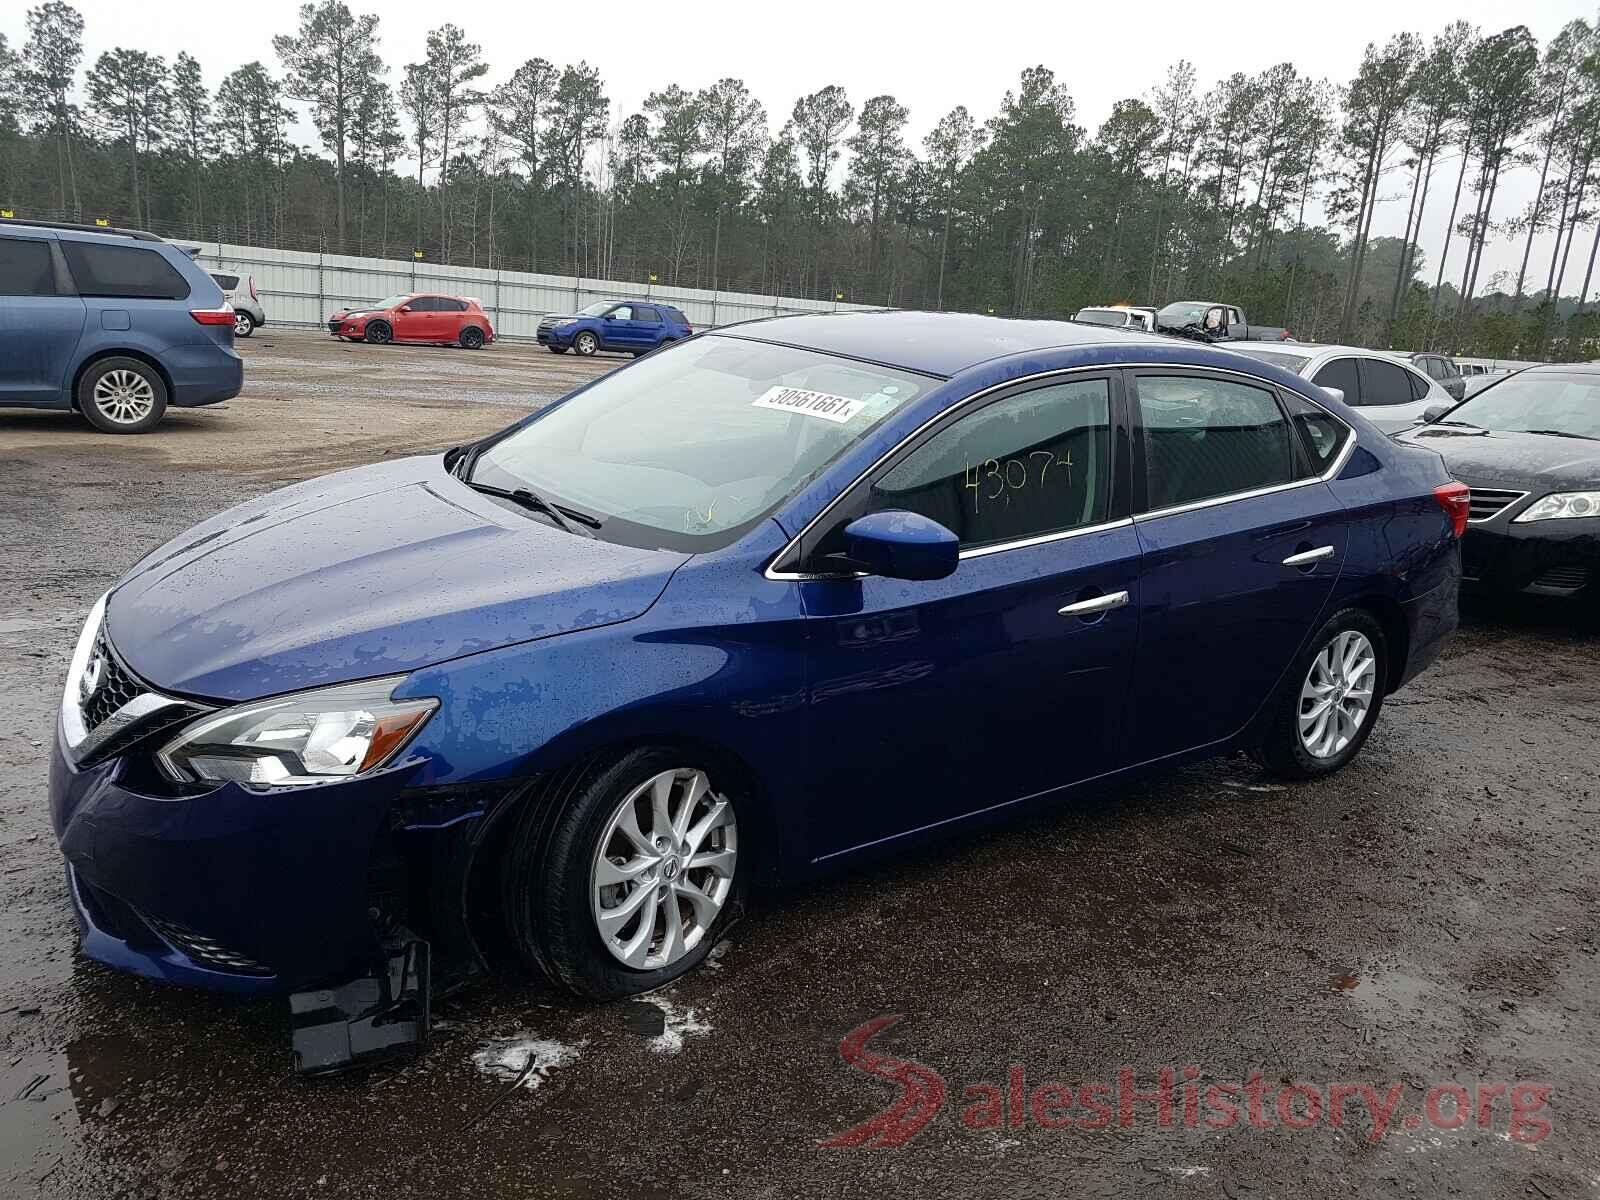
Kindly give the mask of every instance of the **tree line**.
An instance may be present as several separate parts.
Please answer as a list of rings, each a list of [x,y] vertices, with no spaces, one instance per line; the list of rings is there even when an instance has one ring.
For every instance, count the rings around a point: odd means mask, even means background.
[[[382,59],[379,18],[331,0],[302,5],[295,30],[273,37],[275,63],[246,62],[209,88],[196,58],[115,47],[84,66],[82,15],[62,0],[28,9],[20,44],[0,35],[0,211],[136,225],[203,239],[503,268],[900,306],[1056,316],[1092,303],[1224,298],[1303,337],[1511,357],[1595,357],[1600,315],[1591,303],[1600,232],[1600,32],[1575,19],[1543,47],[1524,25],[1489,34],[1458,20],[1428,39],[1406,32],[1369,45],[1349,81],[1312,80],[1288,62],[1201,88],[1194,64],[1179,60],[1147,94],[1120,99],[1092,135],[1079,121],[1068,86],[1044,66],[1026,69],[987,119],[958,104],[913,145],[908,108],[887,94],[855,101],[836,83],[801,97],[776,117],[734,76],[695,91],[674,83],[650,93],[637,113],[615,112],[597,68],[532,58],[498,78],[463,28],[448,22],[428,34],[423,59],[394,70]],[[1447,210],[1450,236],[1431,265],[1418,246],[1425,218]],[[1484,253],[1493,244],[1520,246],[1519,270],[1485,274]],[[1402,237],[1372,235],[1381,203],[1406,204]],[[1506,180],[1518,171],[1537,187],[1529,204],[1508,212]],[[303,110],[320,145],[298,146],[291,134]]]

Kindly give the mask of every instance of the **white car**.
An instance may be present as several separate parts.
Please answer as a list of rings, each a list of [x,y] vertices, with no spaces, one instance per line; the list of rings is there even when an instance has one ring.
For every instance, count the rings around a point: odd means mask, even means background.
[[[1441,384],[1421,372],[1399,355],[1356,347],[1296,343],[1243,341],[1229,343],[1222,348],[1278,365],[1322,387],[1337,390],[1347,404],[1360,409],[1362,415],[1386,433],[1398,433],[1421,422],[1424,412],[1435,405],[1453,406],[1456,402]]]
[[[1081,308],[1072,318],[1075,322],[1115,328],[1120,328],[1150,332],[1154,332],[1156,309],[1148,307],[1113,305]]]

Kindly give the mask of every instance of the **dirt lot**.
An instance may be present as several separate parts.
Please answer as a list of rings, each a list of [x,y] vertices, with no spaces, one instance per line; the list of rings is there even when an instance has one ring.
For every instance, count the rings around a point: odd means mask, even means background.
[[[1600,642],[1557,610],[1474,610],[1441,664],[1392,700],[1363,756],[1336,780],[1285,788],[1238,759],[1214,763],[1071,804],[1051,815],[808,890],[762,897],[711,967],[656,998],[666,1031],[644,1030],[636,1005],[577,1006],[535,987],[485,986],[448,1003],[434,1044],[412,1064],[311,1084],[290,1077],[283,1009],[148,985],[80,961],[45,808],[45,755],[66,656],[87,606],[145,548],[208,513],[285,480],[484,433],[609,366],[506,345],[483,352],[353,347],[268,329],[250,342],[247,394],[217,409],[177,414],[154,436],[105,438],[65,417],[0,412],[0,688],[8,699],[0,731],[0,1197],[76,1197],[941,1196],[1600,1196],[1600,964],[1596,960],[1600,883]],[[894,1062],[843,1064],[839,1042],[870,1019],[895,1014],[870,1048],[921,1066],[945,1085],[943,1109],[897,1148],[822,1146],[891,1102]],[[1381,1134],[1359,1099],[1306,1130],[1291,1130],[1272,1101],[1288,1083],[1369,1085],[1397,1105]],[[1010,1096],[1049,1082],[1110,1086],[1111,1127],[1054,1129]],[[1221,1131],[1188,1119],[1183,1089],[1248,1083],[1258,1074],[1267,1097],[1258,1118]],[[1171,1066],[1178,1091],[1167,1128],[1154,1101],[1136,1101],[1123,1128],[1114,1097],[1123,1066],[1145,1094]],[[1464,1125],[1451,1131],[1452,1099],[1424,1121],[1429,1088],[1461,1083],[1474,1098]],[[1523,1091],[1524,1123],[1511,1125],[1511,1086],[1547,1085],[1548,1103]],[[541,1066],[511,1092],[495,1060],[520,1068],[533,1052]]]

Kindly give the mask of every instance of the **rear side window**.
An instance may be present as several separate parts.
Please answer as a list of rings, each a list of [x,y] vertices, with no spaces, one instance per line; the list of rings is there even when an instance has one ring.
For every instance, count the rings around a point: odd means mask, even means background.
[[[1413,400],[1420,400],[1427,396],[1430,390],[1430,383],[1416,372],[1405,372],[1410,387]]]
[[[51,256],[47,241],[32,239],[0,238],[0,296],[52,296],[57,294]]]
[[[228,292],[236,290],[239,284],[239,277],[235,275],[212,273],[212,278],[223,291]]]
[[[1347,357],[1333,360],[1321,367],[1313,378],[1313,382],[1320,386],[1340,389],[1343,395],[1345,402],[1355,407],[1362,403],[1355,360]]]
[[[80,295],[113,298],[184,299],[190,294],[189,283],[158,251],[139,247],[68,241],[62,241],[60,245]]]
[[[1300,439],[1310,469],[1301,473],[1319,477],[1331,468],[1348,433],[1348,427],[1317,405],[1291,392],[1283,392],[1282,399]]]
[[[688,323],[686,318],[680,310],[670,306],[662,306],[661,310],[672,323],[679,325],[687,325]]]
[[[1110,458],[1109,381],[1097,378],[1043,387],[998,400],[940,430],[871,486],[870,510],[909,510],[925,515],[957,533],[963,548],[994,545],[1100,523],[1106,514]]]
[[[468,310],[465,302],[449,298],[436,298],[436,305],[437,311],[446,312],[462,312]]]
[[[648,306],[636,306],[634,313],[634,320],[652,323],[660,323],[661,317],[656,309]]]
[[[1383,406],[1409,404],[1414,399],[1407,372],[1397,364],[1373,358],[1364,358],[1359,361],[1361,376],[1361,402],[1363,406]]]
[[[1139,376],[1138,391],[1144,434],[1149,511],[1287,483],[1294,478],[1294,460],[1289,427],[1272,391],[1231,381],[1200,376]]]

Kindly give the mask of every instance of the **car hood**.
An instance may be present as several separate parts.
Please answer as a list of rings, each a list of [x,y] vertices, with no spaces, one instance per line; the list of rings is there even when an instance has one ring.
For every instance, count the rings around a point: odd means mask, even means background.
[[[155,687],[185,695],[233,702],[413,669],[455,657],[632,619],[651,607],[686,554],[639,549],[569,534],[473,491],[445,471],[439,455],[343,472],[269,494],[204,522],[146,557],[119,582],[107,603],[106,632],[125,664]]]
[[[1483,431],[1465,427],[1435,424],[1407,432],[1396,440],[1435,450],[1442,455],[1451,474],[1465,482],[1486,485],[1504,485],[1515,490],[1549,492],[1600,486],[1600,442],[1521,432]]]

